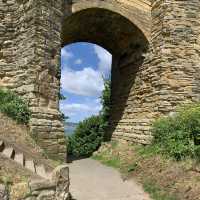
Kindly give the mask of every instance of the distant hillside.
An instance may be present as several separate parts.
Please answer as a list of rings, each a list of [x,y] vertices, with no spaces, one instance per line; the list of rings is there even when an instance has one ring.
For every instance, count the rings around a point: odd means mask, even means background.
[[[78,123],[69,122],[65,122],[64,127],[65,125],[65,135],[71,135],[75,132],[74,131],[76,128],[78,124]]]

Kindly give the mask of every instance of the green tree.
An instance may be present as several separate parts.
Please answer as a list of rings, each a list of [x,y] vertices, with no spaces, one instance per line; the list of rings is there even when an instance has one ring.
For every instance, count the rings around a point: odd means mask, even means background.
[[[73,135],[68,137],[67,142],[67,144],[68,154],[72,154],[76,156],[88,156],[92,155],[92,153],[98,149],[101,144],[103,140],[107,140],[110,138],[107,134],[108,125],[109,121],[110,113],[110,107],[111,101],[110,103],[111,87],[111,82],[109,78],[108,80],[104,80],[104,86],[105,86],[101,96],[102,109],[99,114],[99,116],[94,116],[90,117],[79,123]]]
[[[71,154],[72,154],[78,157],[83,156],[90,156],[93,152],[97,150],[101,144],[103,136],[101,131],[100,130],[100,121],[101,121],[99,116],[93,116],[91,117],[86,119],[79,123],[75,131],[74,135],[70,136],[68,139],[68,153]]]

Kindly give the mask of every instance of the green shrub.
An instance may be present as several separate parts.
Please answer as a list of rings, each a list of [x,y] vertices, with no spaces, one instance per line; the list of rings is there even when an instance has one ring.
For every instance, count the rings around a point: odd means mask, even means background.
[[[104,89],[100,98],[101,99],[102,109],[99,114],[99,116],[93,116],[87,119],[82,122],[80,122],[73,135],[68,137],[66,142],[69,156],[71,154],[72,154],[76,156],[90,156],[93,152],[97,150],[101,144],[102,141],[109,140],[110,136],[107,131],[108,127],[108,123],[110,115],[110,107],[111,101],[110,103],[111,89],[111,82],[109,78],[108,80],[104,80]]]
[[[66,137],[66,143],[67,151],[68,155],[72,155],[73,153],[72,148],[73,150],[73,145],[72,147],[73,143],[72,141],[74,137],[74,135],[70,135]]]
[[[8,90],[6,90],[0,89],[0,112],[1,112],[5,114],[9,117],[10,117],[15,120],[19,123],[28,124],[30,117],[30,111],[27,104],[19,97],[14,93]]]
[[[93,152],[97,150],[101,144],[103,137],[102,132],[100,126],[100,121],[101,121],[99,116],[93,116],[89,118],[84,120],[85,121],[80,122],[75,131],[74,135],[68,137],[68,143],[67,141],[68,147],[68,154],[70,154],[70,153],[78,157],[81,156],[90,156]]]
[[[157,145],[159,148],[158,152],[168,155],[176,159],[177,160],[181,160],[187,157],[192,157],[190,158],[198,157],[200,153],[199,154],[200,149],[198,145],[199,144],[200,128],[200,104],[186,106],[182,108],[178,109],[177,113],[173,116],[161,118],[154,123],[152,131],[154,136],[154,140],[153,145]]]

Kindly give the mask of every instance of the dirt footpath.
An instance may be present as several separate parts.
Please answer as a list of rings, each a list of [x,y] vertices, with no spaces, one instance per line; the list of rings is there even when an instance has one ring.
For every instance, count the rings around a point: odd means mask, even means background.
[[[112,168],[103,165],[97,161],[90,159],[81,159],[83,160],[74,161],[69,164],[70,172],[70,176],[71,182],[70,191],[72,195],[75,200],[150,200],[149,196],[143,190],[141,186],[137,184],[134,180],[123,181],[118,171]]]

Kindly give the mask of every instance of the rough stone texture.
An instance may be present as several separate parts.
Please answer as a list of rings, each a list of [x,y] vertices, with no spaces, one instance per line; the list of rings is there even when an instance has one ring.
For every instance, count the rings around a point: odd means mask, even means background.
[[[151,36],[149,42],[149,49],[146,54],[142,64],[139,64],[138,69],[134,75],[131,75],[133,83],[129,82],[130,86],[129,92],[127,92],[127,97],[124,101],[124,107],[121,108],[114,103],[113,110],[118,109],[122,113],[120,117],[118,112],[116,110],[116,120],[111,120],[113,123],[114,137],[145,144],[149,142],[151,138],[150,131],[150,125],[155,118],[162,115],[166,115],[171,112],[173,112],[177,105],[192,102],[199,101],[199,58],[199,33],[200,29],[199,16],[200,2],[195,0],[190,2],[186,1],[168,0],[163,1],[159,0],[152,1],[152,23]],[[123,73],[119,72],[115,85],[117,85],[117,80],[123,80],[127,81],[126,69],[124,69],[124,79],[119,77],[123,77]],[[126,87],[123,87],[120,92],[118,87],[118,85],[114,91],[119,93],[115,96],[118,102],[120,93],[122,94]],[[131,66],[135,65],[135,61],[131,65]]]
[[[0,199],[3,200],[8,200],[9,199],[8,190],[4,185],[0,184]]]
[[[30,200],[70,200],[69,185],[69,168],[65,165],[61,166],[60,166],[54,170],[51,180],[39,179],[41,180],[33,180],[28,183],[21,183],[13,186],[12,189],[12,193],[16,193],[11,195],[11,200],[17,199]]]
[[[53,157],[64,157],[65,150],[63,133],[64,131],[59,108],[60,68],[60,51],[62,46],[75,42],[85,41],[99,44],[111,52],[113,56],[112,79],[112,113],[110,121],[110,131],[114,138],[147,144],[152,138],[149,129],[152,122],[156,117],[172,112],[176,106],[185,102],[198,101],[200,93],[199,78],[200,20],[200,0],[181,1],[175,0],[155,0],[151,1],[145,0],[73,0],[69,1],[63,0],[51,1],[43,0],[0,0],[0,86],[10,87],[28,100],[33,113],[30,125],[33,134],[41,146]]]
[[[58,166],[54,171],[52,175],[52,179],[56,184],[56,189],[55,198],[58,200],[66,200],[70,198],[69,189],[70,184],[69,179],[69,168],[64,165],[60,165],[62,166]]]
[[[62,1],[50,1],[14,0],[0,0],[0,82],[0,86],[7,87],[14,90],[28,100],[32,113],[32,118],[30,124],[31,131],[38,143],[53,157],[64,159],[66,152],[64,141],[64,127],[61,118],[58,102],[58,97],[60,85],[59,80],[59,63],[60,45],[61,19],[62,13],[60,12]],[[58,27],[51,27],[53,23],[58,24]],[[55,16],[50,12],[55,12]],[[56,48],[56,52],[52,51]],[[52,29],[53,31],[48,31]]]

